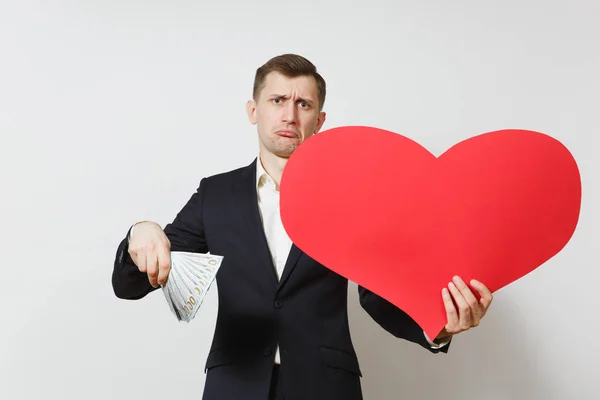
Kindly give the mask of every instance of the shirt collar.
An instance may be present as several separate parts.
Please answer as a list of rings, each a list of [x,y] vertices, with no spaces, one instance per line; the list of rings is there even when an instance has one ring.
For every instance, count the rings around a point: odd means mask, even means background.
[[[256,179],[256,187],[258,188],[264,185],[266,179],[267,179],[268,175],[263,166],[262,167],[262,162],[260,158],[260,156],[257,157]]]
[[[260,157],[259,155],[257,159],[256,178],[256,182],[255,180],[257,190],[262,188],[266,186],[273,190],[273,191],[277,191],[275,182],[273,179],[264,168],[261,161]]]

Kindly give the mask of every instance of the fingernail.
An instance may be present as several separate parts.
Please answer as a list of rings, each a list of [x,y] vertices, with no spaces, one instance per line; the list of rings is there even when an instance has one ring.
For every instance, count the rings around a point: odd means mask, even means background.
[[[455,286],[451,281],[449,284],[450,289],[451,288],[455,288]]]
[[[445,295],[449,294],[448,293],[448,289],[447,288],[443,288],[442,290],[442,294]]]
[[[460,277],[456,276],[453,279],[453,281],[457,284],[461,283],[461,281]]]

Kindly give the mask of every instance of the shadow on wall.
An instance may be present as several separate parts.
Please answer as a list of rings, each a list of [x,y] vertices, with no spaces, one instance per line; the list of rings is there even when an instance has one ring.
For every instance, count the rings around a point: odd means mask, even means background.
[[[418,345],[394,337],[378,326],[360,306],[356,284],[351,282],[349,286],[349,316],[353,338],[363,374],[362,384],[365,399],[372,400],[406,399],[483,400],[558,399],[563,400],[569,398],[568,394],[559,392],[556,384],[560,377],[544,376],[543,366],[538,365],[536,339],[526,333],[525,317],[518,311],[517,306],[505,298],[495,302],[493,312],[488,313],[480,326],[475,329],[462,333],[454,339],[448,354],[432,354]]]

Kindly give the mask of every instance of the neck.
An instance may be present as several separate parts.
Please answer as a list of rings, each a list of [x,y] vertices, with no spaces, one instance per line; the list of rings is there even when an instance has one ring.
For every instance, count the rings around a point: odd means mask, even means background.
[[[269,152],[260,150],[259,154],[260,158],[259,158],[258,162],[262,162],[262,165],[265,170],[271,177],[276,183],[277,190],[279,190],[280,183],[283,171],[288,160],[289,159],[285,158],[279,157]]]

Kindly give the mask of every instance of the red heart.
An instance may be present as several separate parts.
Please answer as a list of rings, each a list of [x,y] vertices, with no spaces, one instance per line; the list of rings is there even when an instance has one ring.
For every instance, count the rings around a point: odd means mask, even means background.
[[[308,255],[337,273],[378,294],[405,311],[423,328],[429,337],[435,338],[448,321],[440,292],[456,274],[468,283],[473,278],[483,283],[493,292],[531,272],[559,252],[571,238],[578,223],[581,199],[581,185],[578,167],[570,152],[558,141],[541,133],[523,130],[507,130],[485,133],[459,143],[437,158],[417,143],[396,133],[371,127],[338,127],[318,134],[305,141],[288,160],[281,182],[281,216],[285,229],[295,244]]]

